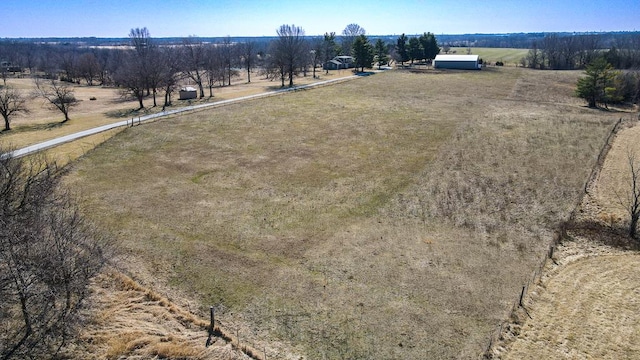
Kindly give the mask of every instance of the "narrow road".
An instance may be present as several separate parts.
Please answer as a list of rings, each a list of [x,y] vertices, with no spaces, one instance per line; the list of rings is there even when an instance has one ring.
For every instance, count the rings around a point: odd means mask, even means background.
[[[131,125],[134,123],[140,123],[159,118],[180,113],[202,109],[210,107],[221,106],[253,99],[277,95],[293,91],[306,89],[349,80],[361,77],[363,75],[354,75],[346,77],[322,81],[310,84],[303,85],[252,95],[210,103],[186,107],[138,117],[139,118],[129,119],[113,123],[67,135],[40,143],[32,145],[0,155],[0,159],[8,157],[21,157],[65,143],[112,129],[119,127]]]

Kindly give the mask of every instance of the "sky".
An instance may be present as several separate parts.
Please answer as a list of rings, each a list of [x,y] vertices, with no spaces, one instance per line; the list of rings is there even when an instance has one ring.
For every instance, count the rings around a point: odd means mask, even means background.
[[[275,1],[247,0],[216,0],[208,1],[186,0],[32,0],[3,0],[0,12],[0,38],[42,37],[127,37],[130,29],[147,27],[152,37],[183,37],[192,35],[204,37],[231,36],[275,36],[277,28],[283,24],[294,24],[303,28],[307,35],[320,35],[330,31],[340,34],[347,24],[354,23],[360,25],[370,35],[420,34],[426,32],[437,34],[555,32],[640,31],[640,0],[532,0],[526,1],[510,0],[389,0],[385,1],[337,0],[279,0]]]

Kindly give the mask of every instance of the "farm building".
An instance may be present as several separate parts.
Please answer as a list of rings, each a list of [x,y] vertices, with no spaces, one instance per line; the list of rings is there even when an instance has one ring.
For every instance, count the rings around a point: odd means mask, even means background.
[[[193,99],[197,98],[197,91],[195,88],[191,87],[185,87],[180,89],[179,94],[179,100],[184,100]]]
[[[481,69],[481,65],[479,62],[479,55],[437,55],[433,62],[433,67],[439,69],[471,69],[476,70]]]

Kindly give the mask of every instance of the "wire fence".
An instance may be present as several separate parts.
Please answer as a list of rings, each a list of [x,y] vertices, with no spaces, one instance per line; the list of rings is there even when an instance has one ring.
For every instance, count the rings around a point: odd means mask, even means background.
[[[493,358],[493,348],[496,343],[502,339],[506,326],[510,325],[517,316],[518,311],[522,310],[530,319],[531,317],[525,306],[525,302],[532,284],[534,286],[540,282],[546,266],[549,260],[555,262],[553,256],[557,247],[567,236],[567,230],[571,229],[574,225],[576,220],[576,214],[585,196],[590,194],[591,188],[596,181],[604,164],[607,155],[617,134],[626,123],[622,117],[615,124],[609,133],[600,151],[596,161],[589,176],[584,185],[584,193],[578,198],[568,219],[563,221],[554,229],[552,237],[545,254],[542,258],[539,264],[533,271],[528,281],[524,284],[519,292],[518,297],[514,302],[508,313],[508,316],[500,323],[498,327],[491,332],[488,345],[484,353],[484,358],[489,359]]]

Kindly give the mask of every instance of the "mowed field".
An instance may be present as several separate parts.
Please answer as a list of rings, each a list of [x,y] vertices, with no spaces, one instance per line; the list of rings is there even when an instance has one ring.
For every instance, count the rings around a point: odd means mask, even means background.
[[[197,301],[203,314],[210,305],[217,306],[219,317],[259,349],[273,341],[289,344],[289,350],[311,359],[334,358],[477,358],[484,351],[490,334],[503,319],[545,251],[554,225],[574,208],[608,131],[621,114],[589,110],[572,94],[579,72],[541,72],[518,68],[493,68],[475,72],[387,72],[336,85],[204,111],[127,129],[71,165],[64,181],[81,197],[83,210],[99,227],[117,237],[127,257],[126,270],[141,281],[169,293]]]

